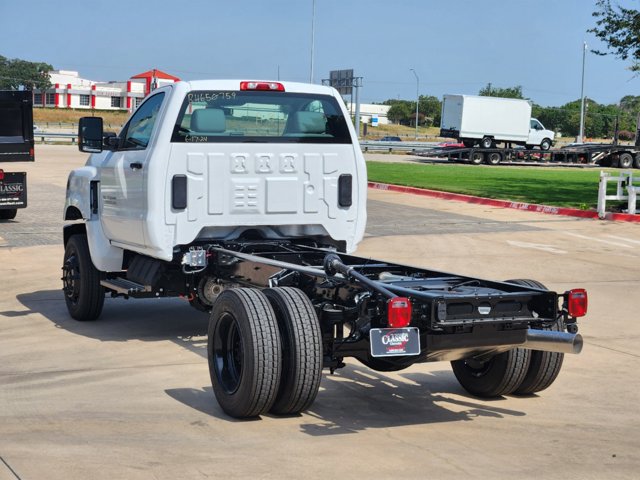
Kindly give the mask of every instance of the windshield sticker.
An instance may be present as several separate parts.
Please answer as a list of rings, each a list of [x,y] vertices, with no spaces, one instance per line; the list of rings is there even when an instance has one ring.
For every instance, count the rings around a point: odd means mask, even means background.
[[[188,101],[192,103],[203,102],[208,102],[215,101],[220,99],[224,100],[235,99],[236,95],[236,92],[230,91],[208,91],[206,92],[193,92],[188,94],[187,97]]]

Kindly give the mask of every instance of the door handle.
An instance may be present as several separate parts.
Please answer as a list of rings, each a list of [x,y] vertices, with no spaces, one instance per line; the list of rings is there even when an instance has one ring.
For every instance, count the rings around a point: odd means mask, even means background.
[[[129,165],[132,170],[142,169],[142,163],[138,162],[133,162]]]

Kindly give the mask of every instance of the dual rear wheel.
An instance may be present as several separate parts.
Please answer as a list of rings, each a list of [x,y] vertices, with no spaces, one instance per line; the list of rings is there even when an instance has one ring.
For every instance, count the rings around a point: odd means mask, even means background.
[[[263,290],[244,288],[226,290],[218,298],[212,307],[208,336],[208,359],[211,380],[215,395],[222,409],[229,415],[236,418],[250,418],[269,412],[279,415],[296,414],[307,409],[313,403],[319,389],[322,369],[322,345],[320,327],[313,305],[303,292],[296,288],[282,287]]]
[[[519,395],[527,395],[541,391],[549,387],[555,380],[560,372],[564,356],[563,353],[532,350],[521,348],[516,348],[487,359],[478,360],[471,358],[451,362],[453,371],[460,384],[470,393],[476,396],[489,398],[512,394]],[[534,280],[507,280],[507,282],[538,289],[547,290],[545,286]],[[561,325],[557,322],[546,329],[560,331]]]

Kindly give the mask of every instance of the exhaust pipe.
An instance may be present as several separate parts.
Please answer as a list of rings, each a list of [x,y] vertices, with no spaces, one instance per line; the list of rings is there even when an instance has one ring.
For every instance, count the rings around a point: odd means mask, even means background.
[[[522,347],[528,349],[553,352],[577,354],[581,352],[583,345],[583,339],[580,334],[576,334],[547,330],[536,330],[528,329],[526,340]]]

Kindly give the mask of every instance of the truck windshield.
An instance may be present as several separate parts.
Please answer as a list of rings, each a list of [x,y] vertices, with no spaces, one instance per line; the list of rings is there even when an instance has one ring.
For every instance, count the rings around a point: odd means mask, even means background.
[[[295,93],[248,91],[192,91],[186,96],[176,122],[172,137],[172,142],[185,143],[239,143],[244,142],[267,143],[329,143],[350,144],[351,139],[345,118],[335,98],[330,96]]]

